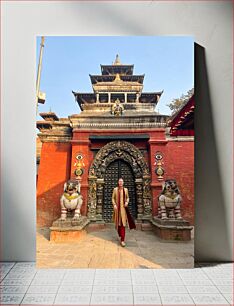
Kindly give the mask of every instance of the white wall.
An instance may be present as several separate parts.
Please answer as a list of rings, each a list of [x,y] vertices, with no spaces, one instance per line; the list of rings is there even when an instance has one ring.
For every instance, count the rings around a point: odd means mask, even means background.
[[[196,47],[196,85],[199,90],[196,94],[197,111],[196,116],[196,133],[197,137],[196,152],[196,230],[195,234],[196,260],[232,260],[232,171],[233,167],[232,162],[232,77],[233,73],[232,58],[232,3],[228,1],[170,1],[102,2],[54,1],[42,2],[4,1],[2,5],[2,66],[1,121],[2,127],[1,176],[1,195],[2,199],[1,214],[1,260],[35,260],[35,193],[36,189],[35,176],[36,171],[35,116],[36,111],[34,102],[35,82],[35,35],[193,35],[196,41],[201,47]]]

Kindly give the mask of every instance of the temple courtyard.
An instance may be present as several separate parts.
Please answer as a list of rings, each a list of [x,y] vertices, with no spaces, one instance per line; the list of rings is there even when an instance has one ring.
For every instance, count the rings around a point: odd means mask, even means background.
[[[120,246],[119,240],[113,224],[107,224],[104,229],[94,230],[90,230],[82,237],[78,241],[66,243],[50,241],[50,232],[49,228],[39,228],[37,231],[37,268],[92,268],[96,269],[113,268],[144,269],[155,268],[153,269],[170,268],[192,268],[194,260],[194,240],[184,242],[180,241],[163,241],[157,237],[153,231],[149,230],[146,231],[126,229],[126,247]]]

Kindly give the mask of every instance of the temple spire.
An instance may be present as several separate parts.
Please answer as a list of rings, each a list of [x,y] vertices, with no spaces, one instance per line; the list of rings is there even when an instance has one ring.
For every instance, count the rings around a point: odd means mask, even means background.
[[[118,54],[117,53],[116,58],[114,62],[114,65],[121,65],[120,58]]]

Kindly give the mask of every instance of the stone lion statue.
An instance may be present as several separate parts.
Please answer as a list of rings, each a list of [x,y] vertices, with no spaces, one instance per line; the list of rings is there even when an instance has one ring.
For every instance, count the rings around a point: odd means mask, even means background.
[[[172,179],[167,179],[164,184],[163,189],[160,196],[159,195],[158,204],[158,217],[162,219],[182,219],[181,214],[180,208],[182,199],[176,180]]]
[[[61,207],[61,216],[60,220],[62,221],[66,220],[68,211],[74,211],[74,213],[73,220],[77,220],[81,217],[80,210],[83,203],[83,199],[81,195],[80,194],[80,185],[78,181],[74,180],[68,180],[64,185],[64,192],[61,197],[60,201]]]

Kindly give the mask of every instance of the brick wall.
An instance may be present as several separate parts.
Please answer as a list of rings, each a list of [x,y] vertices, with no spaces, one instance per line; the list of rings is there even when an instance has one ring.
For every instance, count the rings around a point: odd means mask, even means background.
[[[39,168],[39,172],[37,186],[37,226],[51,226],[52,222],[60,216],[60,205],[59,200],[63,190],[63,185],[65,181],[74,176],[74,169],[75,157],[77,153],[84,153],[85,172],[82,178],[82,187],[81,192],[84,199],[84,203],[82,207],[82,214],[87,214],[88,176],[88,170],[93,158],[93,152],[90,152],[90,145],[88,142],[89,133],[79,134],[74,132],[73,143],[43,143],[41,154],[41,160]],[[156,151],[162,151],[164,158],[164,166],[165,172],[164,179],[172,178],[176,180],[179,186],[183,200],[182,205],[182,216],[193,224],[194,222],[194,141],[165,141],[164,133],[160,131],[149,136],[157,142],[150,143],[149,152],[144,154],[151,167],[152,177],[153,214],[157,215],[157,199],[162,189],[162,183],[158,181],[155,172],[154,157]],[[144,147],[142,142],[139,147]],[[101,144],[95,144],[98,148]]]
[[[167,150],[165,158],[165,174],[164,178],[167,179],[171,178],[176,179],[180,189],[183,200],[181,208],[182,208],[182,216],[192,224],[194,224],[194,142],[192,141],[174,142],[170,141],[167,145]]]
[[[71,147],[70,143],[43,143],[41,153],[41,157],[38,175],[37,188],[37,226],[50,226],[55,219],[59,217],[60,213],[60,198],[63,191],[63,186],[65,181],[69,178],[70,174],[71,160]]]

